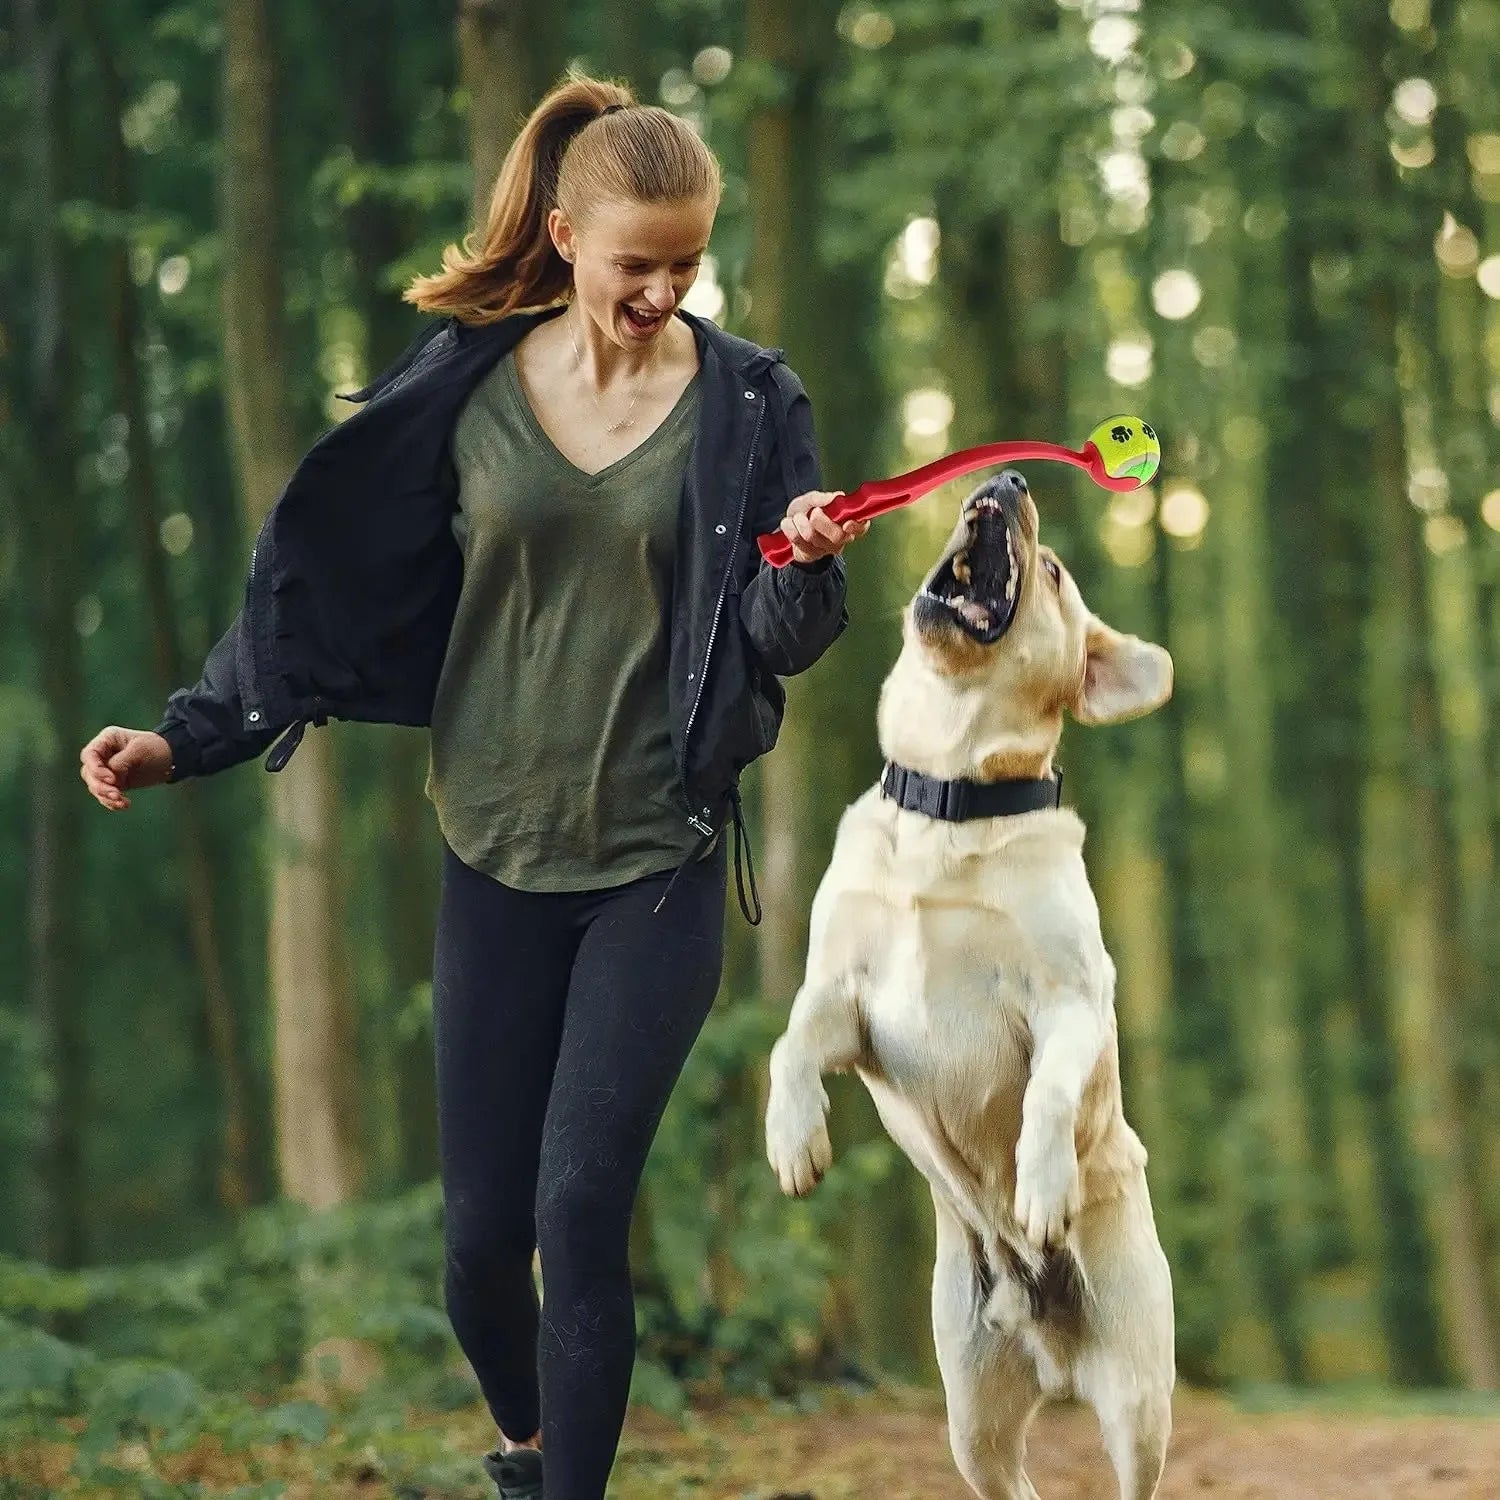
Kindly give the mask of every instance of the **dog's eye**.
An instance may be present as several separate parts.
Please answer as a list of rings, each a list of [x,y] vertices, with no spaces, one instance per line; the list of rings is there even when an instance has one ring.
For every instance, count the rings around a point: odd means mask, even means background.
[[[1055,587],[1060,588],[1060,566],[1054,558],[1048,557],[1043,557],[1042,561],[1053,582]]]

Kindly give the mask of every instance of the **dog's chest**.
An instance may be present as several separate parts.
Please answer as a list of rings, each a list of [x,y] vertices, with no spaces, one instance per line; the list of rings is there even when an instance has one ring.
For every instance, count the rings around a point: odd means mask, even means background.
[[[871,1071],[889,1087],[920,1105],[937,1105],[956,1126],[959,1118],[1016,1110],[1030,1069],[1030,1038],[1025,1019],[1030,972],[1022,957],[1024,942],[1011,919],[1001,912],[971,906],[919,900],[908,907],[889,911],[887,937],[875,981],[864,998]]]

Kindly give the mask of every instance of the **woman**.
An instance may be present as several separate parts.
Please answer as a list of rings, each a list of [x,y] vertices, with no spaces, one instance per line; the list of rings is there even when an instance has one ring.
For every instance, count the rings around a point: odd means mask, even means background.
[[[572,74],[537,105],[505,160],[479,246],[449,247],[441,273],[416,279],[405,296],[426,312],[449,314],[356,399],[366,404],[308,453],[259,534],[241,615],[210,655],[199,684],[174,693],[155,732],[106,728],[82,752],[82,778],[105,808],[128,807],[127,790],[222,770],[283,737],[266,762],[279,771],[309,724],[336,717],[432,725],[428,786],[444,843],[433,991],[448,1312],[502,1436],[485,1461],[503,1497],[540,1497],[544,1439],[547,1500],[600,1500],[617,1450],[636,1347],[627,1235],[641,1173],[660,1115],[719,986],[726,862],[720,831],[733,817],[740,902],[745,910],[738,772],[774,743],[785,698],[777,678],[810,667],[847,623],[841,548],[869,526],[826,517],[807,395],[780,357],[682,310],[711,230],[722,186],[716,158],[688,125],[613,85]],[[780,525],[796,561],[778,571],[759,562],[754,536]],[[539,1309],[530,1269],[539,1248],[546,1295]]]

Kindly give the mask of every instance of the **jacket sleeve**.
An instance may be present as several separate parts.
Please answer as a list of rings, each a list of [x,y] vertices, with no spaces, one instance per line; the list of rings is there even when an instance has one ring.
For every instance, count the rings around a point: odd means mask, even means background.
[[[216,773],[253,757],[273,741],[285,725],[247,732],[243,727],[241,702],[236,672],[236,652],[244,618],[242,613],[209,652],[198,684],[173,691],[155,731],[168,740],[174,755],[173,781]]]
[[[841,557],[828,557],[808,565],[793,562],[779,570],[760,558],[757,572],[741,594],[740,618],[751,643],[766,667],[778,676],[791,676],[812,666],[847,626],[845,567]],[[778,418],[773,427],[773,444],[765,474],[753,498],[752,537],[777,529],[793,497],[823,487],[810,400],[799,378],[782,362],[770,366],[774,385],[769,399]]]

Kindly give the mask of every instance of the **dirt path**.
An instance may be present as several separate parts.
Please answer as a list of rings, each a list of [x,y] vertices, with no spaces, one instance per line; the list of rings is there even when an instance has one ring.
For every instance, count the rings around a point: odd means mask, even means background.
[[[913,1394],[897,1401],[837,1398],[818,1414],[770,1420],[747,1409],[713,1414],[686,1435],[647,1413],[632,1419],[618,1472],[620,1500],[663,1500],[681,1494],[737,1500],[974,1500],[952,1465],[938,1401]],[[1316,1412],[1291,1415],[1246,1415],[1211,1397],[1179,1393],[1161,1500],[1500,1500],[1500,1422],[1477,1418],[1368,1416]],[[1090,1411],[1055,1407],[1040,1416],[1030,1435],[1027,1468],[1043,1500],[1116,1500],[1117,1491]]]
[[[821,1392],[819,1409],[801,1415],[747,1401],[691,1414],[683,1427],[641,1408],[631,1410],[609,1500],[974,1500],[949,1458],[940,1397],[922,1391],[886,1391],[870,1397]],[[1302,1410],[1295,1414],[1251,1415],[1208,1396],[1178,1391],[1175,1428],[1159,1500],[1500,1500],[1500,1421],[1493,1419]],[[121,1454],[118,1461],[154,1474],[172,1493],[227,1494],[250,1482],[279,1481],[286,1500],[494,1500],[477,1460],[495,1434],[481,1406],[458,1413],[406,1412],[402,1441],[357,1440],[336,1430],[325,1444],[291,1442],[230,1455],[205,1440],[182,1452]],[[1028,1470],[1043,1500],[1118,1500],[1091,1412],[1056,1408],[1043,1413],[1030,1434]],[[67,1480],[72,1445],[51,1441],[0,1455],[0,1497],[76,1496],[88,1500],[164,1493],[159,1488],[76,1486]],[[441,1469],[452,1481],[438,1486],[401,1463],[421,1451],[428,1476]]]

